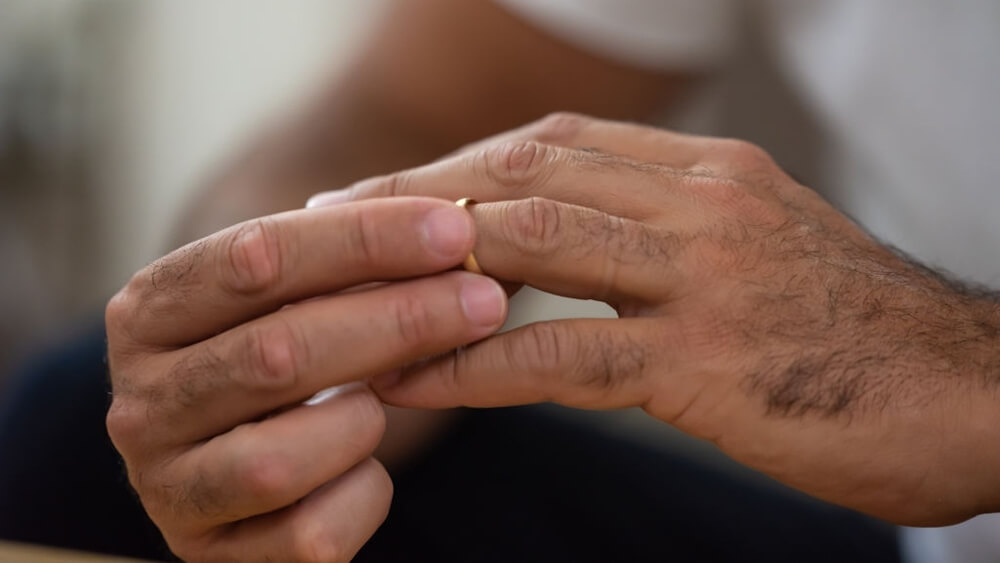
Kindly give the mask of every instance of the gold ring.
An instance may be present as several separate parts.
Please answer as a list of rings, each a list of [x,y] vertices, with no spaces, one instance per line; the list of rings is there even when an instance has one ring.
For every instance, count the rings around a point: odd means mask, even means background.
[[[463,262],[463,268],[467,271],[482,275],[484,273],[475,256],[474,252],[470,252]],[[458,207],[468,210],[471,205],[477,203],[474,199],[465,197],[460,199],[455,202]]]

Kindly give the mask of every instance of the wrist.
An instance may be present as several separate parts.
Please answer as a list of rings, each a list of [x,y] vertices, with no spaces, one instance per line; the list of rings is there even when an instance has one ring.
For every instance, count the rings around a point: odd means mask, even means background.
[[[920,462],[925,477],[920,486],[926,494],[923,500],[930,510],[947,517],[934,524],[956,523],[981,513],[1000,512],[1000,363],[1000,295],[965,285],[938,273],[922,269],[922,279],[909,287],[921,296],[907,307],[916,323],[905,327],[902,340],[915,346],[920,352],[911,359],[910,371],[926,385],[923,391],[903,403],[909,418],[907,424],[915,432],[913,444],[925,449]]]
[[[977,359],[978,370],[989,389],[997,392],[997,400],[1000,401],[1000,294],[985,296],[981,299],[977,299],[975,313],[973,318],[982,340],[981,353]]]
[[[990,407],[990,426],[992,439],[989,445],[996,460],[994,468],[989,505],[985,507],[984,512],[1000,512],[1000,299],[992,299],[990,305],[991,309],[988,319],[993,333],[990,348],[992,352],[984,361],[987,368],[987,381],[990,391],[989,396],[993,398]]]
[[[971,482],[979,482],[973,501],[974,514],[1000,512],[1000,299],[988,296],[977,303],[975,318],[981,337],[978,353],[970,355],[970,367],[976,375],[975,384],[970,386],[972,392],[967,429],[970,437],[970,465],[975,473]]]

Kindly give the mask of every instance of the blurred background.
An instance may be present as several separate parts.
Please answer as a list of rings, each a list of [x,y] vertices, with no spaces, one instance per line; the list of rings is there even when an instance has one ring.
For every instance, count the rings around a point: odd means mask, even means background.
[[[0,374],[86,317],[98,317],[105,301],[132,273],[167,250],[171,225],[186,198],[217,164],[272,118],[283,114],[348,57],[384,3],[379,0],[286,0],[280,3],[255,0],[0,0],[0,370]]]

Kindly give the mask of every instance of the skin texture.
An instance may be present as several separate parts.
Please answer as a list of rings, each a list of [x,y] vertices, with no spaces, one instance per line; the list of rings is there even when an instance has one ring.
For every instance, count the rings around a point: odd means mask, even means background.
[[[902,524],[942,525],[1000,508],[996,479],[1000,458],[995,442],[1000,402],[1000,300],[987,292],[968,290],[901,257],[874,240],[812,192],[783,173],[761,149],[740,141],[686,136],[646,127],[558,114],[431,165],[359,183],[343,191],[314,198],[313,205],[395,196],[472,197],[481,202],[471,209],[479,230],[475,253],[484,271],[502,281],[527,284],[562,295],[606,301],[617,310],[621,319],[575,319],[534,324],[486,340],[433,361],[374,379],[373,386],[385,402],[412,407],[495,406],[550,401],[581,408],[641,407],[656,418],[714,443],[734,458],[810,494]]]
[[[450,420],[445,412],[384,407],[363,387],[307,409],[300,402],[322,388],[374,375],[482,338],[500,324],[471,327],[456,297],[467,275],[451,273],[421,281],[402,281],[443,272],[459,264],[473,244],[473,225],[446,257],[414,245],[423,229],[414,213],[434,207],[456,212],[450,202],[373,203],[322,212],[300,210],[308,195],[370,176],[425,163],[467,143],[561,108],[626,119],[638,119],[673,101],[693,77],[634,70],[593,57],[549,37],[483,0],[431,0],[394,3],[346,73],[331,78],[305,110],[278,122],[211,178],[180,220],[175,238],[179,248],[135,275],[107,307],[108,353],[114,395],[107,429],[125,461],[131,483],[173,550],[186,560],[348,560],[385,518],[392,486],[376,458],[390,467],[404,464]],[[365,283],[401,280],[397,285],[359,290]],[[455,329],[441,335],[426,326],[444,322]],[[428,299],[442,301],[435,312],[419,305]]]
[[[620,119],[641,119],[676,100],[694,78],[683,74],[664,74],[629,68],[594,57],[554,39],[500,9],[489,0],[423,0],[393,2],[354,61],[343,73],[330,77],[305,109],[272,125],[207,182],[180,219],[174,242],[178,247],[236,223],[282,211],[300,209],[308,197],[318,191],[343,186],[360,179],[427,163],[465,144],[530,121],[556,110],[571,110]],[[403,465],[449,423],[450,417],[442,411],[388,409],[387,431],[375,455],[390,467]]]
[[[301,404],[323,388],[356,381],[473,342],[499,329],[506,317],[507,297],[495,280],[462,272],[441,272],[457,265],[471,249],[475,238],[470,216],[449,202],[402,198],[281,214],[241,224],[184,247],[143,269],[108,305],[106,318],[114,399],[107,417],[110,436],[127,461],[130,479],[173,550],[182,558],[213,560],[349,560],[384,519],[391,496],[391,483],[383,467],[371,457],[384,432],[386,417],[380,400],[362,383],[313,404]],[[410,279],[346,291],[364,283]]]

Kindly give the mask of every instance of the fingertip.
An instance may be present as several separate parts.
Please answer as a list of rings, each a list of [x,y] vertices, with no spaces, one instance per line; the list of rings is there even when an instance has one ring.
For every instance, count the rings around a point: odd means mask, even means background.
[[[506,320],[509,304],[507,294],[501,285],[495,280],[483,275],[468,273],[462,277],[460,292],[460,300],[463,312],[470,323],[475,327],[493,330],[500,328]]]

